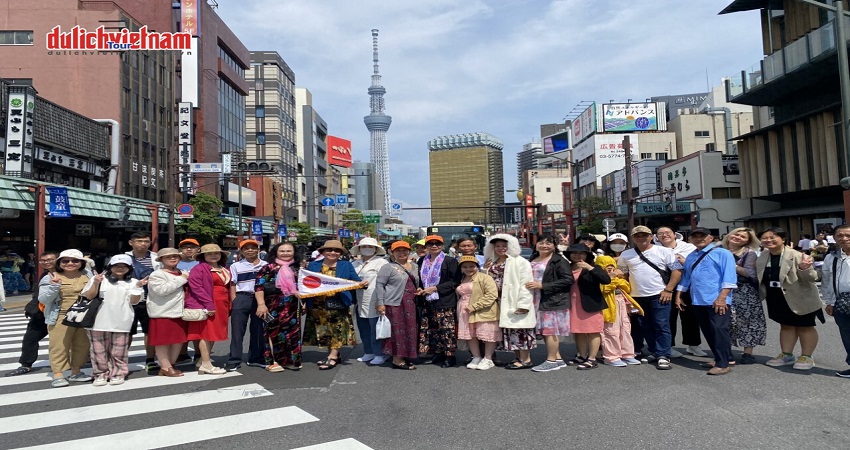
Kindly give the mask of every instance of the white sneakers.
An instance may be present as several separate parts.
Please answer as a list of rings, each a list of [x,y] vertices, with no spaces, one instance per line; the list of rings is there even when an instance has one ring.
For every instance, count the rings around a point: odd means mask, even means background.
[[[495,363],[491,359],[476,357],[466,366],[469,369],[484,370],[488,370],[495,367]]]
[[[686,350],[688,354],[689,354],[700,357],[706,357],[707,353],[699,346],[688,346],[687,350]]]

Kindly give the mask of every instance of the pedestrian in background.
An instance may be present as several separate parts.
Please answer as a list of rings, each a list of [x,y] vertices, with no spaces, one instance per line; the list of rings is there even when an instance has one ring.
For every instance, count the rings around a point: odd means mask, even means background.
[[[351,315],[351,307],[353,300],[351,291],[345,291],[326,296],[318,296],[307,299],[307,314],[304,333],[304,344],[325,347],[329,350],[328,356],[318,362],[319,370],[327,370],[335,368],[340,362],[340,349],[347,345],[356,345],[353,323]],[[308,266],[308,270],[330,276],[360,282],[362,288],[367,287],[368,283],[362,282],[351,263],[340,258],[348,252],[339,240],[328,240],[318,250],[323,257],[320,261],[313,261]]]
[[[534,280],[526,283],[525,287],[533,292],[536,302],[539,306],[537,317],[537,333],[543,336],[547,352],[547,359],[531,369],[537,372],[545,372],[559,370],[567,365],[562,358],[559,350],[560,344],[559,336],[568,336],[570,331],[570,290],[574,280],[570,267],[570,263],[558,253],[554,236],[542,236],[536,243],[535,250],[531,256],[531,265]]]
[[[416,304],[416,298],[420,283],[417,265],[409,260],[410,250],[409,244],[404,241],[397,241],[391,246],[389,262],[381,267],[375,282],[375,290],[373,299],[377,313],[386,316],[391,326],[391,336],[383,342],[383,353],[392,357],[392,368],[406,370],[413,370],[417,368],[411,363],[418,357],[418,326]]]
[[[362,362],[370,362],[374,365],[382,365],[386,359],[376,338],[376,326],[379,316],[376,307],[374,295],[376,287],[375,281],[381,268],[389,262],[385,259],[386,251],[375,238],[367,237],[361,239],[359,243],[351,248],[350,253],[360,258],[352,263],[357,275],[369,284],[365,290],[355,290],[357,301],[355,311],[358,331],[363,345],[364,355],[357,359]]]
[[[765,363],[769,366],[776,367],[789,365],[798,370],[811,370],[815,365],[812,355],[818,343],[818,334],[815,328],[815,319],[819,314],[823,322],[820,296],[816,285],[817,275],[813,267],[813,261],[811,257],[785,245],[787,234],[784,229],[777,227],[766,228],[758,235],[764,250],[757,259],[757,271],[759,278],[760,297],[766,302],[769,318],[780,324],[780,342],[781,354]],[[801,356],[796,359],[793,352],[798,339],[801,347]]]
[[[90,343],[86,330],[67,326],[62,323],[68,310],[79,298],[92,275],[84,270],[87,261],[79,250],[70,249],[60,252],[54,272],[49,273],[42,278],[39,285],[39,302],[44,305],[44,312],[49,338],[49,359],[53,374],[52,387],[67,387],[70,382],[87,382],[92,380],[91,376],[81,371],[81,367],[86,364],[89,355]],[[63,372],[71,369],[71,375],[66,379]]]
[[[212,366],[211,353],[214,342],[228,340],[228,319],[232,302],[230,289],[231,275],[230,271],[222,264],[227,259],[229,252],[224,251],[216,244],[207,244],[202,246],[195,258],[201,262],[190,271],[188,281],[188,288],[185,293],[185,308],[207,310],[207,316],[205,320],[189,322],[188,339],[197,341],[197,347],[200,351],[201,356],[198,366],[198,374],[204,374],[221,375],[227,372],[224,368]]]
[[[742,227],[733,230],[722,239],[722,246],[732,252],[736,262],[737,288],[732,291],[731,334],[733,345],[737,347],[743,347],[743,352],[740,359],[740,364],[752,364],[756,362],[753,353],[755,346],[764,346],[766,342],[766,321],[762,301],[759,295],[758,278],[756,263],[758,257],[759,241],[753,229]]]
[[[301,313],[301,302],[297,287],[298,272],[301,266],[301,253],[297,252],[293,242],[284,242],[271,247],[266,260],[267,264],[259,269],[255,283],[255,294],[257,303],[265,305],[268,311],[265,321],[264,338],[265,348],[264,355],[267,372],[283,372],[285,367],[300,371],[302,362]]]
[[[731,319],[732,291],[737,288],[737,280],[735,259],[731,252],[714,242],[714,238],[709,229],[700,227],[690,230],[689,241],[697,249],[690,253],[684,263],[683,277],[677,287],[676,309],[692,308],[714,356],[714,362],[705,364],[710,368],[707,373],[711,375],[723,375],[730,372],[732,360],[730,327]],[[682,298],[685,291],[691,291],[692,306],[687,305]]]
[[[601,336],[604,326],[602,311],[607,307],[602,294],[601,285],[610,283],[611,279],[606,271],[599,267],[594,265],[594,254],[592,250],[583,244],[575,244],[570,246],[564,256],[570,263],[570,268],[574,282],[570,289],[570,332],[574,335],[578,356],[567,365],[575,365],[578,370],[588,370],[598,367],[596,356],[601,346]]]
[[[499,294],[499,324],[502,334],[501,348],[507,351],[514,351],[516,358],[504,367],[509,370],[530,369],[533,365],[530,355],[530,350],[536,347],[536,326],[538,306],[532,293],[525,285],[534,280],[530,262],[521,256],[521,248],[516,237],[506,234],[497,234],[492,236],[484,250],[485,257],[489,265],[487,272],[495,281]]]
[[[123,384],[129,372],[128,359],[130,336],[129,332],[135,316],[133,306],[139,303],[144,292],[142,288],[148,283],[148,278],[140,280],[133,278],[132,261],[130,255],[123,254],[112,257],[103,272],[95,275],[83,290],[83,296],[90,300],[99,297],[103,300],[98,310],[93,326],[87,331],[91,346],[91,357],[93,382],[93,386],[116,385]]]
[[[842,343],[846,353],[845,363],[850,365],[850,225],[845,224],[834,227],[833,236],[839,248],[836,252],[828,254],[824,260],[823,271],[823,280],[821,286],[827,314],[833,316],[838,327]],[[850,369],[835,372],[837,376],[844,378],[850,378]]]
[[[457,336],[457,295],[455,291],[460,279],[460,272],[456,259],[443,253],[443,238],[438,235],[430,235],[425,238],[428,254],[418,261],[422,289],[416,294],[425,296],[425,303],[420,320],[419,353],[426,354],[433,353],[433,357],[428,363],[439,365],[444,368],[456,366]]]
[[[159,251],[156,259],[162,266],[150,275],[148,281],[148,296],[147,307],[150,320],[150,328],[149,343],[154,346],[160,367],[159,376],[177,377],[183,376],[183,372],[173,367],[177,364],[182,347],[188,341],[188,323],[181,319],[185,300],[184,290],[189,278],[188,272],[180,271],[177,267],[181,259],[180,251],[174,248],[164,248]]]

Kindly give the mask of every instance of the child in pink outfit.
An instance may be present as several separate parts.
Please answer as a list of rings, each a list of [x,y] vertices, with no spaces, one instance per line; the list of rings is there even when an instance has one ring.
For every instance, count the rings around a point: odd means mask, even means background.
[[[616,260],[611,256],[601,255],[596,258],[596,264],[606,270],[611,278],[611,283],[600,286],[608,308],[603,310],[604,326],[602,338],[603,355],[605,364],[617,367],[625,367],[629,365],[639,365],[640,361],[635,358],[634,344],[631,335],[631,322],[629,318],[630,312],[643,315],[643,310],[629,294],[630,290],[630,285],[628,281],[615,275],[616,267]]]

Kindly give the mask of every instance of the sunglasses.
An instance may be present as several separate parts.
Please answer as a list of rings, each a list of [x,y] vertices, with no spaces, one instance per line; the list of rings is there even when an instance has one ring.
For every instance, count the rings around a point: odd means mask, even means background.
[[[426,246],[435,247],[439,247],[443,245],[443,243],[439,242],[429,242],[425,244]]]
[[[64,259],[59,261],[59,264],[80,264],[82,261],[78,259]]]
[[[325,249],[324,252],[329,253],[342,253],[344,252],[340,249],[328,248],[330,249]]]

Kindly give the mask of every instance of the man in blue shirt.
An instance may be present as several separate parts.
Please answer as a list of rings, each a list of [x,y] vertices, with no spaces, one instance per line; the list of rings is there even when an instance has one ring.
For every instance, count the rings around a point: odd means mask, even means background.
[[[737,288],[737,279],[734,256],[727,250],[720,247],[719,243],[714,243],[714,237],[707,228],[698,227],[691,230],[688,240],[697,248],[685,258],[683,276],[677,288],[676,307],[682,311],[686,306],[682,298],[682,292],[690,292],[692,303],[699,325],[709,344],[715,359],[714,363],[707,363],[709,375],[724,375],[731,371],[730,363],[732,359],[730,330],[731,318],[730,306],[732,302],[731,290]]]

